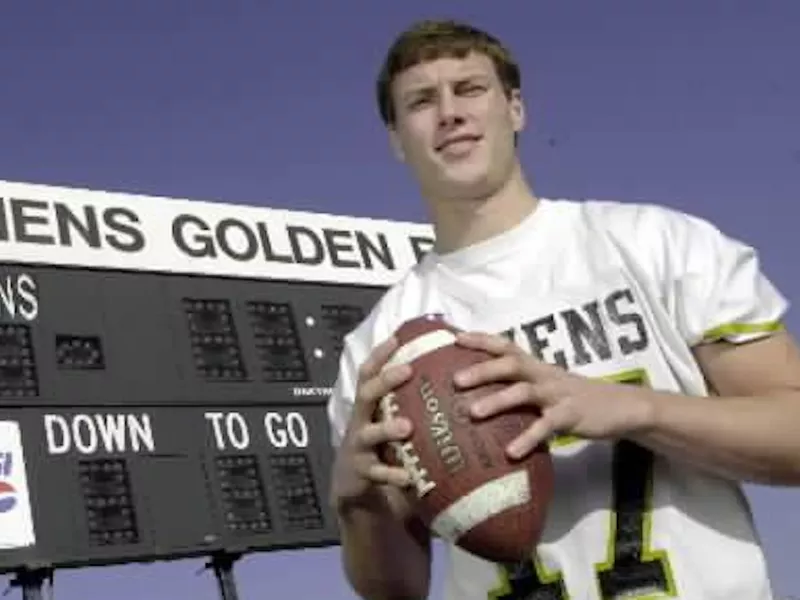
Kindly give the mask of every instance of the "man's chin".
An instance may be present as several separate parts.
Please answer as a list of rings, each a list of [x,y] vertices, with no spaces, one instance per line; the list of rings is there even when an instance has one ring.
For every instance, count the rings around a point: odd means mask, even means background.
[[[453,200],[481,200],[491,195],[492,188],[486,174],[475,174],[474,176],[468,177],[449,178],[441,183],[440,188],[441,192],[440,196],[446,198]]]

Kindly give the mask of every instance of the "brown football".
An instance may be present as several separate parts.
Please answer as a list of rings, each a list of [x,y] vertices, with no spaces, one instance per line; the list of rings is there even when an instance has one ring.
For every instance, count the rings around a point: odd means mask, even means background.
[[[388,445],[381,451],[384,462],[407,468],[415,481],[412,490],[419,518],[438,536],[478,556],[496,562],[511,562],[529,558],[541,535],[554,484],[553,464],[548,448],[543,445],[522,461],[512,461],[506,454],[506,445],[532,423],[540,414],[535,407],[512,410],[486,420],[476,421],[470,417],[469,406],[475,400],[504,386],[497,384],[470,389],[467,393],[454,388],[453,377],[458,370],[489,358],[487,354],[455,344],[456,329],[436,315],[415,318],[401,325],[396,332],[400,345],[388,364],[411,364],[412,377],[380,402],[379,418],[401,416],[411,420],[414,432],[407,442]]]

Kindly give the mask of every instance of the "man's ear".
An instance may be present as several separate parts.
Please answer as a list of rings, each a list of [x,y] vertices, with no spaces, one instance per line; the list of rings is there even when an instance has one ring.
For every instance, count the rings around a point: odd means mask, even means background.
[[[512,90],[509,100],[509,104],[510,114],[514,131],[518,133],[524,129],[526,124],[526,112],[524,103],[521,92],[520,90]]]
[[[397,159],[401,162],[405,162],[405,154],[403,150],[399,135],[392,125],[388,127],[388,132],[390,144],[392,148],[393,153]]]

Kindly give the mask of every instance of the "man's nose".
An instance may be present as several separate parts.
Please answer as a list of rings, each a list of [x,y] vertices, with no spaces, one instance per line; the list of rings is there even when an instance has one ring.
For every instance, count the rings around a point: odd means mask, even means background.
[[[450,126],[463,121],[463,115],[459,106],[458,100],[451,90],[443,90],[438,97],[438,113],[440,126]]]

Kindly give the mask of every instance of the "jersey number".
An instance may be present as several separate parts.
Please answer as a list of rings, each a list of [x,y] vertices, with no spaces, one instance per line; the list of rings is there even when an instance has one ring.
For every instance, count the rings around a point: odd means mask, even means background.
[[[628,441],[620,441],[614,445],[612,464],[613,496],[609,531],[607,560],[596,565],[593,575],[596,581],[599,598],[603,600],[646,600],[676,596],[668,558],[663,551],[653,550],[650,542],[651,524],[650,520],[653,476],[653,454],[647,449]],[[570,598],[561,573],[548,573],[535,557],[527,561],[501,567],[501,583],[488,597],[493,600],[566,600]],[[649,384],[644,370],[634,370],[608,378],[622,383],[640,385]]]

